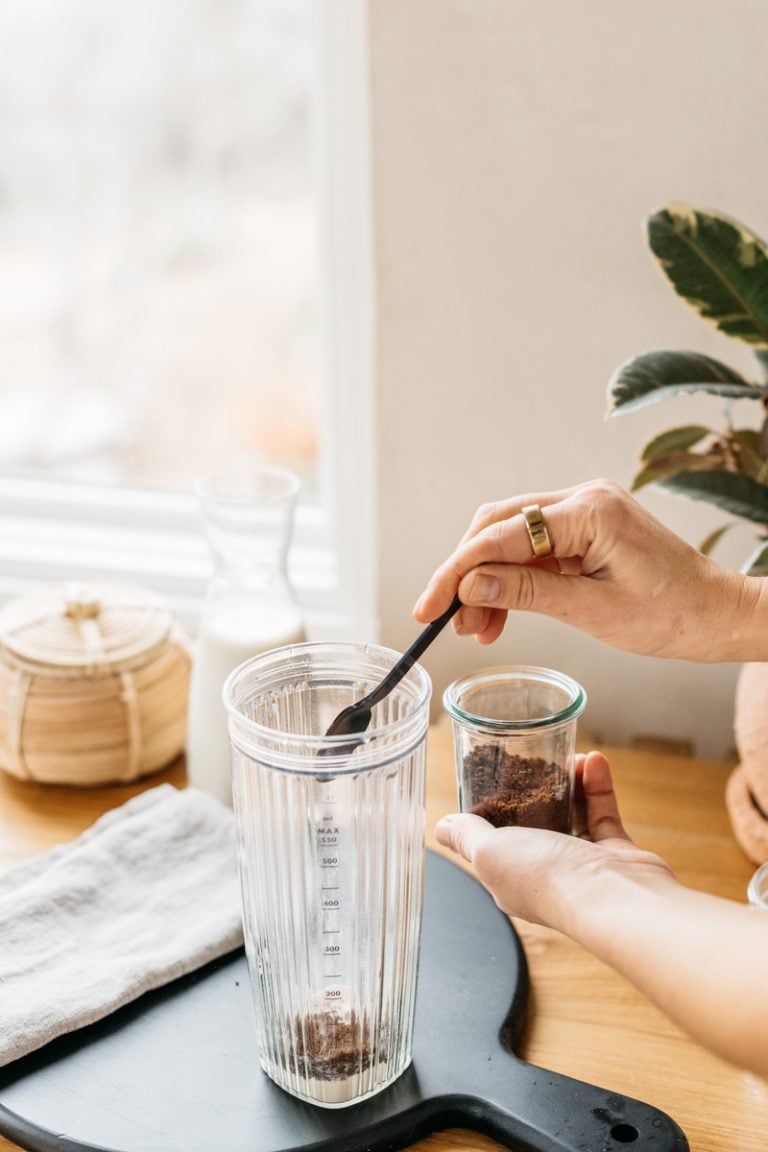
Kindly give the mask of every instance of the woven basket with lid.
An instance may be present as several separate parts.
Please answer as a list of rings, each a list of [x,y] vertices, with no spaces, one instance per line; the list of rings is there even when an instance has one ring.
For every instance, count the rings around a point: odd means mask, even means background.
[[[0,611],[0,767],[20,778],[48,783],[86,786],[130,781],[156,771],[174,759],[184,749],[190,660],[189,643],[160,597],[139,586],[104,584],[95,587],[80,585],[53,586],[6,604]]]

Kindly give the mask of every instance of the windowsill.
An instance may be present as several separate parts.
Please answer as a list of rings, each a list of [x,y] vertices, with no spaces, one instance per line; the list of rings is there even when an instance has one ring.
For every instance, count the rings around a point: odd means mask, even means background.
[[[21,478],[0,478],[0,601],[21,595],[42,584],[79,580],[133,582],[154,589],[165,598],[176,618],[194,634],[211,565],[194,497],[187,494],[47,482]],[[290,554],[290,575],[312,634],[344,634],[354,626],[338,612],[338,566],[329,544],[322,510],[308,506],[297,509],[295,542]]]

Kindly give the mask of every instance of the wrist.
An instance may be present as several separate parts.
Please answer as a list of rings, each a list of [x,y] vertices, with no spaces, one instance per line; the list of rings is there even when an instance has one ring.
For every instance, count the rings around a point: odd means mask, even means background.
[[[714,659],[723,662],[735,662],[768,661],[768,581],[765,577],[748,576],[741,573],[730,573],[730,583],[723,589],[717,589],[716,594],[723,596],[730,610],[727,619],[720,622],[718,651]]]
[[[638,849],[635,860],[606,860],[597,848],[588,865],[554,885],[550,898],[551,915],[547,923],[608,960],[607,952],[617,940],[617,928],[625,919],[648,913],[660,902],[667,901],[671,893],[680,889],[679,883],[661,859]]]

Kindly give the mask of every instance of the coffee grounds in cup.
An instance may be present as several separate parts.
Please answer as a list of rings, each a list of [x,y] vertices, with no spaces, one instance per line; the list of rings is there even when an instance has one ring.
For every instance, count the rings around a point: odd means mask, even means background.
[[[463,791],[471,805],[467,810],[484,818],[497,827],[518,826],[542,828],[566,833],[570,832],[571,797],[566,774],[555,764],[538,757],[529,758],[509,753],[502,747],[492,744],[476,746],[463,760]]]
[[[367,1021],[362,1026],[358,1015],[355,1011],[344,1017],[328,1011],[297,1018],[295,1023],[296,1033],[296,1043],[295,1050],[297,1070],[303,1077],[327,1081],[346,1078],[364,1071],[370,1067],[374,1057],[374,1046],[371,1042],[370,1026]],[[376,1059],[385,1060],[387,1053],[380,1043],[376,1047]]]

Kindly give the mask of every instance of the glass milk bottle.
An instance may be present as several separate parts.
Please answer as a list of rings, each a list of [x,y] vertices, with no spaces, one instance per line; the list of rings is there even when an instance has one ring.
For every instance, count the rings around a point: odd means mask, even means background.
[[[228,804],[232,802],[229,742],[222,690],[227,676],[246,659],[278,647],[305,640],[303,621],[287,576],[286,566],[299,478],[285,469],[240,463],[205,476],[196,485],[214,569],[203,608],[191,676],[188,713],[187,770],[189,783],[212,793]]]

